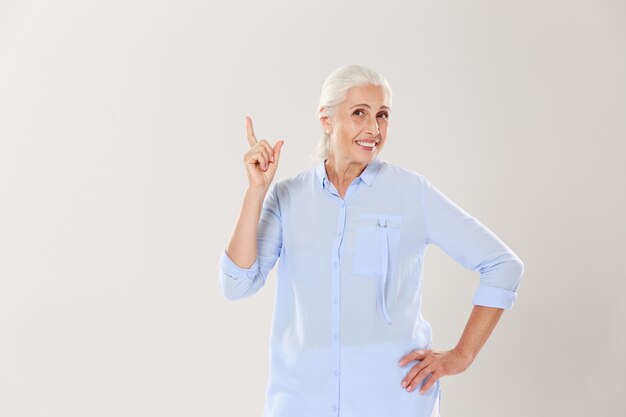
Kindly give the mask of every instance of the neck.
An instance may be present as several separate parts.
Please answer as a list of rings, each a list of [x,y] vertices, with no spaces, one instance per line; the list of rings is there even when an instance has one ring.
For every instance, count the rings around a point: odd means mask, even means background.
[[[346,188],[363,172],[367,165],[367,163],[363,163],[340,159],[335,158],[332,154],[329,154],[328,158],[326,159],[325,166],[329,180],[334,184],[336,188],[341,189]]]

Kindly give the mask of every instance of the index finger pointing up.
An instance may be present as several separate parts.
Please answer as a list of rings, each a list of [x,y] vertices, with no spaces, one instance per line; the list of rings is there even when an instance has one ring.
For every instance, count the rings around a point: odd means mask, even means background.
[[[251,148],[252,147],[257,144],[257,140],[254,134],[252,123],[252,121],[250,117],[246,116],[246,117],[247,138]]]

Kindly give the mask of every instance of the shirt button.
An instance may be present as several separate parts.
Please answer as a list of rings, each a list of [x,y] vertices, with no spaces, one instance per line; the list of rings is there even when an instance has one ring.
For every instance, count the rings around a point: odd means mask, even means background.
[[[339,375],[339,371],[337,370],[335,370],[334,373],[335,376],[338,376]]]
[[[335,405],[333,405],[333,411],[337,411],[337,406]]]
[[[334,339],[338,339],[339,337],[339,333],[335,332],[334,335]]]
[[[334,298],[334,303],[337,304],[339,303],[339,299],[338,298]]]
[[[333,264],[333,265],[336,269],[338,265],[338,262],[335,261]]]

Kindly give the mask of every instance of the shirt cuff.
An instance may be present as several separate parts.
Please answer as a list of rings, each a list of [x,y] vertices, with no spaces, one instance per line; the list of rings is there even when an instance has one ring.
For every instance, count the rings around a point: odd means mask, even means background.
[[[509,309],[512,307],[517,298],[517,293],[515,292],[500,288],[485,286],[479,286],[476,291],[473,300],[473,305],[479,305],[498,308]]]
[[[220,259],[220,266],[223,273],[235,279],[239,279],[246,278],[254,279],[258,272],[258,256],[250,268],[242,268],[236,265],[230,258],[227,254],[225,248],[222,252]]]

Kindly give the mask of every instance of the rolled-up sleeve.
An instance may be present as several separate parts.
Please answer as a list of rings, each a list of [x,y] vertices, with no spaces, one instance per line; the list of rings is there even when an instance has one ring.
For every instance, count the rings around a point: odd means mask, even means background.
[[[452,201],[426,179],[422,175],[422,201],[424,205],[425,227],[427,243],[434,243],[451,256],[454,260],[467,269],[480,273],[480,281],[473,297],[472,304],[506,309],[510,309],[516,300],[518,286],[524,271],[524,266],[519,257],[490,230]]]
[[[221,293],[225,298],[233,300],[251,296],[264,286],[269,273],[276,263],[282,249],[282,228],[280,210],[277,191],[278,183],[273,183],[265,197],[259,221],[257,233],[257,246],[258,254],[253,264],[248,268],[243,268],[235,264],[224,249],[220,257],[220,268],[219,281]]]

